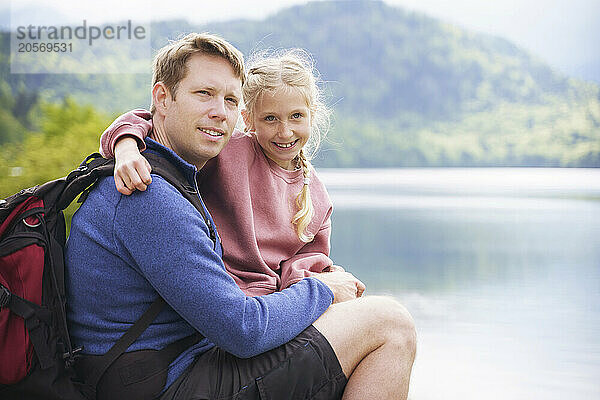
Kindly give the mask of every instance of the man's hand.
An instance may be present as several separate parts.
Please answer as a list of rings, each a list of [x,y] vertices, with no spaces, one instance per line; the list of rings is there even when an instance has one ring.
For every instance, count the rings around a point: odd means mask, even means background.
[[[361,297],[366,288],[364,284],[350,273],[339,271],[334,271],[332,272],[326,272],[314,275],[312,276],[320,280],[330,288],[334,294],[334,299],[333,304],[355,299]]]
[[[126,195],[130,195],[136,190],[144,191],[151,182],[151,167],[148,161],[140,154],[136,141],[133,137],[125,136],[116,143],[114,152],[115,154],[115,161],[114,176],[116,189],[121,193]]]
[[[331,265],[326,267],[321,271],[324,272],[333,272],[338,271],[345,272],[345,270],[343,267],[336,265]]]

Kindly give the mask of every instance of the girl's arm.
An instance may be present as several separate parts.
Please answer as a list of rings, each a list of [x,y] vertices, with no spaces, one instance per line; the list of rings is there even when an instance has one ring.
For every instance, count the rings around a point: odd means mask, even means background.
[[[115,155],[115,160],[114,177],[116,189],[121,193],[126,195],[130,195],[136,190],[145,191],[152,180],[150,175],[151,171],[151,167],[148,161],[141,155],[136,140],[130,136],[123,136],[118,140],[114,151]]]
[[[144,191],[151,182],[150,172],[151,168],[146,159],[139,153],[145,149],[144,139],[152,129],[152,116],[149,111],[137,109],[122,115],[116,119],[102,135],[100,141],[100,153],[107,158],[115,157],[115,168],[114,173],[115,185],[118,191],[129,196],[133,191],[138,190]]]
[[[116,157],[114,153],[116,142],[124,136],[130,136],[136,139],[140,151],[145,151],[145,146],[144,139],[152,129],[152,116],[149,111],[142,109],[135,109],[119,116],[104,132],[100,139],[100,152],[103,157],[108,158]]]

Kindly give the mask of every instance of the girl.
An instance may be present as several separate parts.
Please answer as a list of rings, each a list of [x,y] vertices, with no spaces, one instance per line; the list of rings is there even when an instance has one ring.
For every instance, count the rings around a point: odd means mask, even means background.
[[[317,177],[310,161],[328,127],[329,111],[322,101],[312,66],[305,52],[298,50],[288,50],[278,55],[258,58],[253,62],[243,89],[243,96],[246,109],[242,111],[247,133],[236,131],[221,153],[205,165],[198,175],[200,192],[218,227],[224,248],[224,261],[229,273],[247,295],[256,296],[281,290],[307,276],[335,268],[329,256],[332,205],[325,187]],[[150,181],[150,167],[140,153],[145,147],[143,139],[152,128],[151,113],[143,110],[135,110],[119,117],[101,136],[101,151],[105,157],[116,155],[115,179],[117,188],[121,193],[130,194],[137,188],[143,190]]]

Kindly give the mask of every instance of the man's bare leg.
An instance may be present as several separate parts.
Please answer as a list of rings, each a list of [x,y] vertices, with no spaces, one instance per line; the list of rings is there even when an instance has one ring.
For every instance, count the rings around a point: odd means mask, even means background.
[[[313,324],[327,339],[333,348],[348,380],[343,399],[407,399],[410,377],[416,350],[416,334],[412,318],[405,308],[392,298],[376,296],[369,296],[358,299],[334,304]]]

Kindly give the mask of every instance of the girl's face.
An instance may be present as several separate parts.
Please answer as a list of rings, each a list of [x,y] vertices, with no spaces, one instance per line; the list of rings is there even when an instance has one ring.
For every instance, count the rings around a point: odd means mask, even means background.
[[[266,156],[283,168],[289,170],[294,170],[296,166],[295,159],[310,137],[311,125],[310,111],[304,96],[300,91],[294,88],[283,88],[272,92],[265,92],[257,99],[254,112],[251,119],[247,112],[243,112],[244,120],[248,128],[256,133],[256,137]]]

